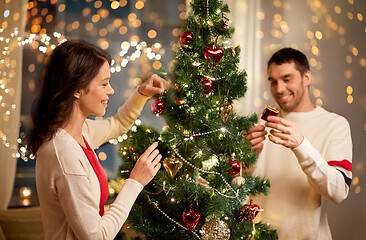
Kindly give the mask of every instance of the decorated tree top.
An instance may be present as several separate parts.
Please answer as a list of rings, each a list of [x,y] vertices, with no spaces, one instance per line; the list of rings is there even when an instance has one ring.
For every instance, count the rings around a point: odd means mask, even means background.
[[[153,102],[152,109],[158,116],[163,116],[167,124],[161,133],[138,122],[132,128],[127,141],[121,149],[121,153],[125,161],[120,170],[127,173],[123,177],[128,177],[128,170],[132,168],[139,155],[143,153],[147,147],[155,141],[159,141],[159,149],[164,158],[163,163],[164,167],[140,195],[129,216],[130,223],[135,230],[144,234],[149,239],[247,239],[251,236],[255,239],[277,239],[276,232],[265,224],[255,221],[255,217],[261,210],[259,206],[249,201],[250,197],[262,193],[266,194],[269,184],[268,180],[257,178],[245,173],[245,169],[253,165],[257,155],[252,151],[249,143],[245,141],[244,131],[256,123],[258,117],[254,114],[248,117],[239,116],[233,110],[232,102],[244,96],[246,91],[246,71],[238,69],[240,47],[231,47],[230,39],[235,31],[227,16],[229,12],[228,6],[217,0],[194,0],[191,4],[191,9],[181,30],[180,47],[175,53],[174,67],[171,71],[172,87]]]

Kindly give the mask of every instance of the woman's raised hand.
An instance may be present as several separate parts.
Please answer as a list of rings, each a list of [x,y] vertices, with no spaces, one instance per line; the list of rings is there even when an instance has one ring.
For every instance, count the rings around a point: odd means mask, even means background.
[[[149,146],[146,150],[140,157],[136,163],[129,177],[137,181],[144,186],[146,186],[154,177],[158,171],[160,169],[161,165],[160,161],[162,157],[159,153],[159,150],[155,148],[158,146],[158,145],[157,141],[150,146]]]
[[[167,81],[155,74],[154,73],[151,77],[139,86],[138,91],[140,94],[145,96],[150,97],[154,96],[156,94],[160,94],[169,87],[169,82]]]

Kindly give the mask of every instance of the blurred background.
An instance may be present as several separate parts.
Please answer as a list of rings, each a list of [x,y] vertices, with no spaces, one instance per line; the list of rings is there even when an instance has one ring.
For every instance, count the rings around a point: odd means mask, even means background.
[[[171,50],[178,47],[181,26],[189,9],[189,1],[183,0],[59,0],[29,1],[1,0],[0,5],[0,187],[0,209],[14,209],[39,206],[35,185],[35,160],[25,152],[24,136],[30,125],[30,110],[32,101],[38,89],[45,61],[54,48],[60,43],[69,39],[80,38],[97,45],[108,52],[113,58],[111,83],[116,93],[111,97],[105,118],[112,115],[133,90],[153,73],[169,70],[173,60]],[[232,12],[228,17],[236,30],[234,38],[228,43],[227,47],[241,45],[241,68],[248,72],[248,91],[245,98],[235,103],[235,111],[246,115],[253,112],[260,113],[266,105],[277,106],[270,94],[266,71],[266,62],[275,51],[283,47],[292,47],[300,50],[308,56],[310,63],[313,80],[309,90],[314,103],[346,117],[350,123],[354,147],[353,170],[353,180],[348,199],[337,205],[329,203],[328,214],[334,240],[360,239],[361,234],[366,234],[366,209],[364,205],[366,201],[365,180],[366,146],[366,80],[366,0],[222,0],[228,4]],[[97,154],[111,181],[116,179],[122,159],[118,152],[120,144],[126,137],[121,136],[98,149]],[[151,126],[160,131],[164,124],[164,119],[154,116],[148,101],[140,117],[143,124]]]

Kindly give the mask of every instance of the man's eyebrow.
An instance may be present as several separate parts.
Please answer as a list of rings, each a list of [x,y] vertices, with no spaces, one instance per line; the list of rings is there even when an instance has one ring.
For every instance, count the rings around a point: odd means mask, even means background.
[[[279,77],[281,78],[279,79],[287,78],[293,76],[293,74],[289,73],[291,74],[287,74]],[[274,78],[270,77],[268,77],[269,82],[270,81],[275,80]]]

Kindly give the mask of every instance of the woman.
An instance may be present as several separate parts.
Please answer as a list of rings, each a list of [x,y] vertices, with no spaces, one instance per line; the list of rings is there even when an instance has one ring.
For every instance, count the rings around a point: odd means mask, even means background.
[[[110,56],[102,50],[81,40],[70,40],[56,47],[50,57],[39,94],[33,105],[32,117],[34,126],[30,133],[28,146],[31,152],[36,155],[36,181],[45,235],[45,239],[113,239],[122,227],[136,198],[145,185],[150,182],[161,166],[160,162],[161,156],[156,148],[158,143],[152,144],[140,157],[120,192],[105,214],[104,205],[108,197],[108,185],[106,173],[98,161],[93,150],[109,140],[127,132],[140,113],[147,100],[155,94],[159,94],[168,87],[168,83],[163,79],[155,75],[141,85],[129,98],[113,117],[103,120],[93,120],[87,119],[88,115],[103,116],[105,112],[109,97],[114,91],[110,84]]]

